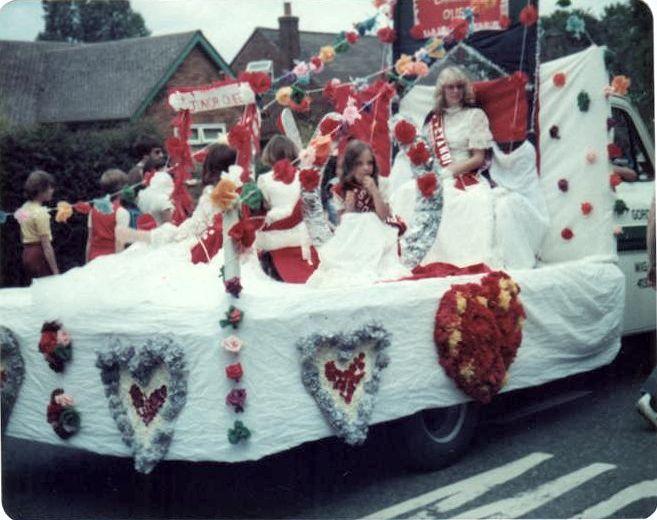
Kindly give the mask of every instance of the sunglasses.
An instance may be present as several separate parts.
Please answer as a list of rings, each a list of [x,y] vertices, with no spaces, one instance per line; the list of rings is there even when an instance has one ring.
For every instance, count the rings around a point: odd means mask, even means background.
[[[449,85],[445,85],[442,87],[446,90],[462,90],[466,87],[465,86],[464,84],[447,84]]]

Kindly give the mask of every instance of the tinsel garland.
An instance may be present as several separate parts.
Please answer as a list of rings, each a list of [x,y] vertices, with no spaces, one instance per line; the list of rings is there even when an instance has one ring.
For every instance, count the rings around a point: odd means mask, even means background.
[[[6,428],[14,405],[23,382],[25,371],[25,366],[23,358],[20,351],[20,346],[16,337],[12,331],[4,326],[0,326],[0,360],[1,364],[0,377],[1,419],[2,431]]]
[[[442,187],[439,187],[430,198],[425,198],[417,189],[413,221],[409,230],[401,238],[401,246],[402,252],[401,259],[403,264],[411,269],[418,266],[426,255],[436,239],[441,218],[443,203]]]
[[[187,395],[187,372],[183,347],[168,337],[156,335],[137,347],[128,340],[113,339],[107,349],[97,353],[96,365],[100,370],[100,375],[108,402],[110,413],[117,425],[124,443],[132,449],[136,471],[148,474],[166,454],[174,434],[174,422],[185,404]],[[121,380],[126,377],[130,377],[142,388],[147,386],[158,370],[164,370],[169,378],[165,391],[164,403],[154,411],[162,419],[153,425],[139,425],[139,429],[148,431],[146,435],[137,435],[136,429],[139,416],[128,412],[128,406],[136,406],[134,395],[130,403],[125,395],[121,395]],[[146,398],[150,401],[155,393]],[[149,417],[147,423],[151,422],[153,417]],[[131,390],[135,387],[133,383]]]
[[[301,190],[301,197],[303,209],[303,219],[310,235],[312,245],[316,247],[320,246],[327,242],[333,235],[323,209],[319,187],[311,191]]]
[[[328,335],[314,334],[301,339],[295,344],[301,356],[302,381],[306,389],[313,397],[337,435],[345,440],[348,444],[355,445],[361,444],[366,439],[371,415],[381,379],[381,371],[389,364],[389,357],[384,351],[390,344],[390,334],[381,324],[371,323],[350,333],[340,333]],[[322,381],[321,370],[325,375],[331,371],[336,372],[335,362],[345,365],[349,363],[362,363],[366,352],[374,363],[363,364],[362,372],[363,376],[359,376],[358,383],[363,385],[363,392],[358,399],[351,400],[351,393],[348,399],[334,391],[330,391]],[[330,354],[332,359],[324,364],[321,356]],[[339,384],[335,383],[332,389],[340,391]],[[363,383],[359,377],[366,377]],[[343,399],[345,403],[340,403],[338,399]]]

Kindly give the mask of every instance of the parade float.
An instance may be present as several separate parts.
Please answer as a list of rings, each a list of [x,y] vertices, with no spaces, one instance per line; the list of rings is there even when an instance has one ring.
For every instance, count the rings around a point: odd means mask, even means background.
[[[373,30],[385,42],[392,42],[392,2],[377,2],[381,11],[299,66],[291,85],[250,74],[218,84],[171,91],[170,104],[179,111],[169,153],[177,159],[176,183],[186,177],[191,154],[186,142],[186,125],[195,112],[223,106],[244,105],[244,116],[228,136],[238,153],[239,175],[226,176],[212,192],[223,221],[218,253],[207,252],[217,240],[205,229],[188,241],[133,245],[121,254],[102,257],[60,276],[37,279],[29,288],[0,290],[3,426],[5,435],[134,459],[136,471],[150,473],[160,460],[237,462],[256,459],[332,435],[354,446],[364,442],[372,425],[398,419],[419,465],[444,465],[465,448],[475,425],[476,403],[489,403],[498,393],[534,386],[611,363],[620,348],[625,282],[617,263],[613,213],[616,182],[609,161],[609,79],[601,48],[595,47],[549,63],[537,64],[536,9],[529,5],[510,24],[507,2],[488,2],[498,9],[490,24],[475,28],[477,10],[466,10],[443,36],[430,36],[421,15],[403,29],[418,37],[418,50],[390,65],[386,82],[328,83],[324,89],[336,108],[322,120],[299,165],[286,172],[301,194],[288,212],[298,214],[293,227],[306,229],[312,247],[319,250],[331,237],[319,194],[322,170],[332,146],[339,146],[340,134],[361,135],[363,127],[389,146],[375,148],[393,187],[392,205],[409,226],[399,248],[410,274],[400,279],[322,287],[273,280],[263,272],[253,245],[263,224],[250,214],[260,195],[252,171],[265,95],[298,109],[309,102],[298,76],[325,67],[361,35]],[[427,153],[420,129],[432,103],[430,86],[440,68],[463,52],[495,74],[475,86],[497,142],[490,167],[496,193],[478,204],[450,203],[450,188],[435,181],[438,162]],[[463,41],[476,30],[490,38],[505,38],[506,32],[525,41],[520,61],[497,64]],[[442,188],[446,200],[439,227],[430,210]],[[191,263],[190,250],[199,246],[207,260]],[[393,115],[393,97],[402,92],[399,111]],[[390,135],[398,153],[391,158]]]

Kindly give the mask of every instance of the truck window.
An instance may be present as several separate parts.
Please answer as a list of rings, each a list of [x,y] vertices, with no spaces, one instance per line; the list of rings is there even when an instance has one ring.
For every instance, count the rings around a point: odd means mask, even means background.
[[[636,171],[639,176],[638,181],[649,181],[654,179],[654,170],[653,166],[650,162],[649,157],[641,140],[632,120],[627,113],[616,107],[612,107],[612,114],[615,121],[614,134],[614,143],[620,147],[622,151],[622,157],[613,160],[614,164],[628,167]]]

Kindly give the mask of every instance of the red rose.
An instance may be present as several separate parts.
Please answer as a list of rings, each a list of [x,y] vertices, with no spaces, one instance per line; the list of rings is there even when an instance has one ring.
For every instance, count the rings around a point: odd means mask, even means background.
[[[273,164],[273,179],[284,183],[285,184],[290,184],[293,182],[296,170],[295,168],[289,160],[290,159],[282,159]]]
[[[416,179],[417,185],[423,197],[428,198],[432,197],[437,187],[437,177],[433,172],[429,172],[424,174]]]
[[[566,81],[566,77],[565,73],[561,72],[560,72],[553,74],[553,84],[557,87],[562,87],[565,85]]]
[[[225,371],[227,378],[231,379],[237,382],[240,380],[243,375],[243,370],[240,362],[226,366]]]
[[[411,147],[408,152],[408,156],[411,161],[413,165],[418,166],[424,165],[429,160],[430,156],[429,152],[424,142],[420,141]]]
[[[581,204],[581,211],[584,216],[589,215],[593,209],[593,208],[592,204],[588,202],[585,202]]]
[[[461,41],[465,39],[468,35],[469,29],[469,24],[467,20],[460,18],[456,18],[451,22],[449,26],[452,38],[457,41]]]
[[[308,191],[314,191],[318,187],[320,180],[320,172],[316,169],[304,169],[299,172],[299,179],[303,190]]]
[[[608,155],[610,160],[617,158],[622,156],[622,150],[617,144],[613,143],[609,143],[607,148],[608,150]]]
[[[238,77],[239,80],[248,82],[255,94],[262,94],[267,92],[271,87],[271,78],[269,74],[262,72],[241,72]]]
[[[41,333],[41,338],[39,344],[39,348],[41,352],[46,354],[50,354],[54,351],[57,346],[57,333],[54,331],[45,331]]]
[[[570,240],[572,239],[574,235],[573,231],[569,228],[564,228],[561,232],[561,234],[562,238],[566,240]]]
[[[617,173],[612,173],[610,176],[610,181],[609,179],[611,190],[615,191],[616,186],[617,186],[623,182],[621,176]]]
[[[417,134],[416,129],[414,125],[406,121],[403,120],[398,122],[395,126],[394,131],[394,135],[398,142],[402,145],[407,145],[411,144],[414,140]]]
[[[228,318],[231,323],[237,323],[242,319],[242,315],[241,311],[237,308],[233,308],[229,313]]]
[[[331,134],[338,128],[342,125],[342,121],[330,118],[326,118],[320,123],[319,128],[321,135],[327,135]]]
[[[396,38],[395,30],[389,27],[385,27],[378,30],[377,35],[379,41],[386,44],[390,44],[394,42]]]
[[[519,18],[520,22],[526,27],[533,25],[537,22],[538,18],[538,12],[535,6],[531,5],[528,5],[522,9],[520,13]]]
[[[499,20],[500,27],[505,30],[510,26],[511,22],[510,18],[506,15],[502,15]]]
[[[357,32],[349,31],[351,32],[347,32],[345,36],[348,43],[353,45],[354,44],[359,40],[359,36]]]

